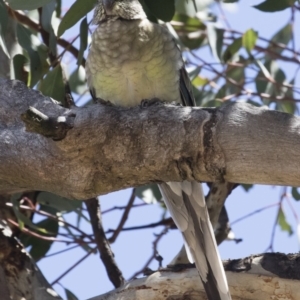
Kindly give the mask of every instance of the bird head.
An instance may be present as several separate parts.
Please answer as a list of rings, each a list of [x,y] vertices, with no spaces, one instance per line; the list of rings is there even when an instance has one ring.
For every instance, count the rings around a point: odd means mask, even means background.
[[[93,22],[94,24],[98,24],[109,19],[121,19],[130,20],[143,19],[147,17],[139,1],[137,0],[99,0],[95,8]]]

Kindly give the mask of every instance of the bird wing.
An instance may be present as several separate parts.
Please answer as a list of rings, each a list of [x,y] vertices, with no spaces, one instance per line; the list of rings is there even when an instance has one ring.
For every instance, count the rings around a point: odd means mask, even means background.
[[[196,106],[194,96],[193,97],[192,85],[190,81],[186,70],[184,66],[179,70],[180,74],[180,92],[182,103],[185,106]]]

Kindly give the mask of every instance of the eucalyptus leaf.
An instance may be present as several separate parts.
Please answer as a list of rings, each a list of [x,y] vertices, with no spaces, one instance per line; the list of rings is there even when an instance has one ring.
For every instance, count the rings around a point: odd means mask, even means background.
[[[7,49],[4,37],[7,28],[8,20],[8,12],[3,0],[0,0],[0,47],[8,58],[10,58],[10,56]]]
[[[78,22],[79,20],[85,16],[93,9],[97,2],[97,0],[76,0],[64,16],[58,28],[58,36],[61,36],[66,30],[70,28]]]
[[[30,251],[30,255],[32,256],[35,261],[37,261],[43,258],[50,249],[53,243],[53,241],[45,240],[42,239],[37,237],[31,236],[25,235],[27,234],[22,233],[20,237],[21,242],[23,243],[25,247],[31,247]],[[58,222],[52,219],[45,219],[36,224],[39,228],[43,228],[46,232],[51,233],[51,237],[56,237],[58,233],[59,227]],[[44,236],[49,236],[49,234],[48,234]],[[42,232],[41,235],[43,235]]]
[[[64,84],[63,80],[62,69],[60,65],[57,65],[56,67],[47,73],[44,79],[40,82],[39,86],[39,90],[46,96],[48,96],[62,103],[64,102],[65,90]]]
[[[37,201],[42,204],[45,205],[52,207],[56,209],[60,212],[63,213],[67,213],[75,210],[78,208],[82,207],[82,202],[84,201],[76,200],[72,200],[47,192],[40,192],[37,198]]]
[[[276,47],[274,44],[274,43],[283,45],[287,45],[290,41],[292,37],[292,25],[289,23],[288,23],[277,32],[271,39],[271,41],[268,46],[268,50],[270,50],[276,53],[280,54],[284,49],[284,47]],[[268,55],[268,52],[265,54]]]
[[[65,288],[65,292],[66,294],[67,300],[79,300],[71,291]]]
[[[253,184],[241,184],[241,187],[247,192],[251,189],[253,188]]]
[[[148,0],[143,0],[145,4],[149,9],[154,16],[166,22],[170,21],[173,17],[175,12],[175,5],[174,0],[162,0],[158,1]]]
[[[20,54],[18,54],[13,57],[13,58],[14,78],[18,80],[23,81],[26,85],[28,82],[28,73],[26,70],[25,66],[29,63],[27,59],[24,55]]]
[[[292,190],[292,195],[295,200],[299,201],[300,199],[300,193],[299,193],[297,188],[295,187],[293,187]]]
[[[176,13],[173,18],[173,21],[177,21],[173,26],[175,30],[180,38],[181,42],[187,47],[192,50],[192,49],[196,49],[202,46],[207,44],[207,40],[206,35],[204,32],[206,31],[206,26],[202,21],[195,17],[190,17],[186,15]]]
[[[278,220],[278,225],[279,225],[282,231],[287,231],[290,236],[291,234],[292,236],[293,232],[291,225],[287,222],[286,217],[282,209],[283,208],[280,208],[278,213],[278,217],[277,222]]]
[[[23,229],[26,224],[29,228],[30,228],[35,230],[41,233],[47,234],[48,233],[47,230],[46,230],[38,225],[33,223],[28,217],[24,215],[20,209],[19,204],[20,206],[19,199],[21,198],[17,198],[15,194],[14,196],[11,197],[11,201],[13,205],[13,209],[16,216],[18,220],[19,226],[21,230]]]
[[[42,11],[41,20],[42,26],[49,34],[49,47],[53,55],[56,55],[56,37],[54,33],[54,30],[51,22],[53,13],[55,9],[56,3],[53,1],[43,6]]]
[[[223,54],[223,60],[226,62],[232,59],[235,54],[239,51],[242,46],[242,38],[236,38],[227,48]]]
[[[44,72],[43,71],[43,64],[41,61],[39,54],[36,50],[37,45],[33,43],[35,38],[37,38],[33,36],[31,31],[23,26],[19,24],[17,26],[17,36],[19,43],[27,52],[30,59],[30,65],[29,84],[32,88],[42,77]]]
[[[80,65],[77,69],[76,68],[70,76],[69,81],[69,82],[71,89],[74,92],[81,95],[82,94],[88,90],[88,88],[86,82],[86,75],[84,67],[83,67]]]
[[[294,4],[296,0],[267,0],[265,1],[252,7],[265,12],[274,12],[281,11],[294,5]]]
[[[243,34],[242,39],[242,44],[245,49],[249,52],[251,52],[255,46],[258,37],[258,33],[252,29],[249,29]]]
[[[10,7],[15,10],[33,10],[43,6],[51,2],[53,2],[53,0],[6,0]]]
[[[88,42],[88,28],[87,19],[86,17],[81,21],[80,28],[80,46],[79,53],[77,59],[77,65],[81,65],[83,57],[84,51],[86,50]]]
[[[208,24],[207,25],[207,34],[210,47],[213,54],[216,59],[220,62],[221,60],[221,56],[223,44],[223,40],[224,30],[222,29],[217,28],[214,24],[210,23]]]

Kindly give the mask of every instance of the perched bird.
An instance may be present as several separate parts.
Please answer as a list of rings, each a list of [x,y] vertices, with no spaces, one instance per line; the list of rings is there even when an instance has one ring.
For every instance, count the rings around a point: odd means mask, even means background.
[[[147,18],[139,1],[135,0],[98,0],[94,13],[93,23],[99,26],[94,31],[86,65],[86,72],[88,85],[94,98],[111,102],[113,105],[127,107],[139,105],[143,99],[160,99],[167,102],[176,102],[188,106],[195,105],[190,83],[184,65],[181,53],[168,29],[164,26],[150,22]],[[182,232],[185,242],[190,261],[195,263],[209,300],[227,300],[231,299],[223,266],[219,256],[203,193],[201,183],[184,181],[182,182],[167,182],[159,185],[167,207],[178,228]]]

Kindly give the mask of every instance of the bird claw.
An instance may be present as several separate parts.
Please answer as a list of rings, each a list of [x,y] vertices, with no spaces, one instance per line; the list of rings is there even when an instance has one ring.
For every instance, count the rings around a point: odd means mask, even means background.
[[[114,106],[114,104],[109,101],[101,99],[102,98],[97,98],[93,101],[96,103],[100,103],[101,105],[110,106]]]
[[[169,265],[168,264],[167,269],[172,271],[175,272],[180,272],[187,269],[195,268],[195,264],[187,263],[189,264],[181,264]]]
[[[140,107],[142,108],[146,108],[152,106],[159,106],[164,104],[165,102],[157,98],[153,98],[151,99],[143,99],[141,102]]]

